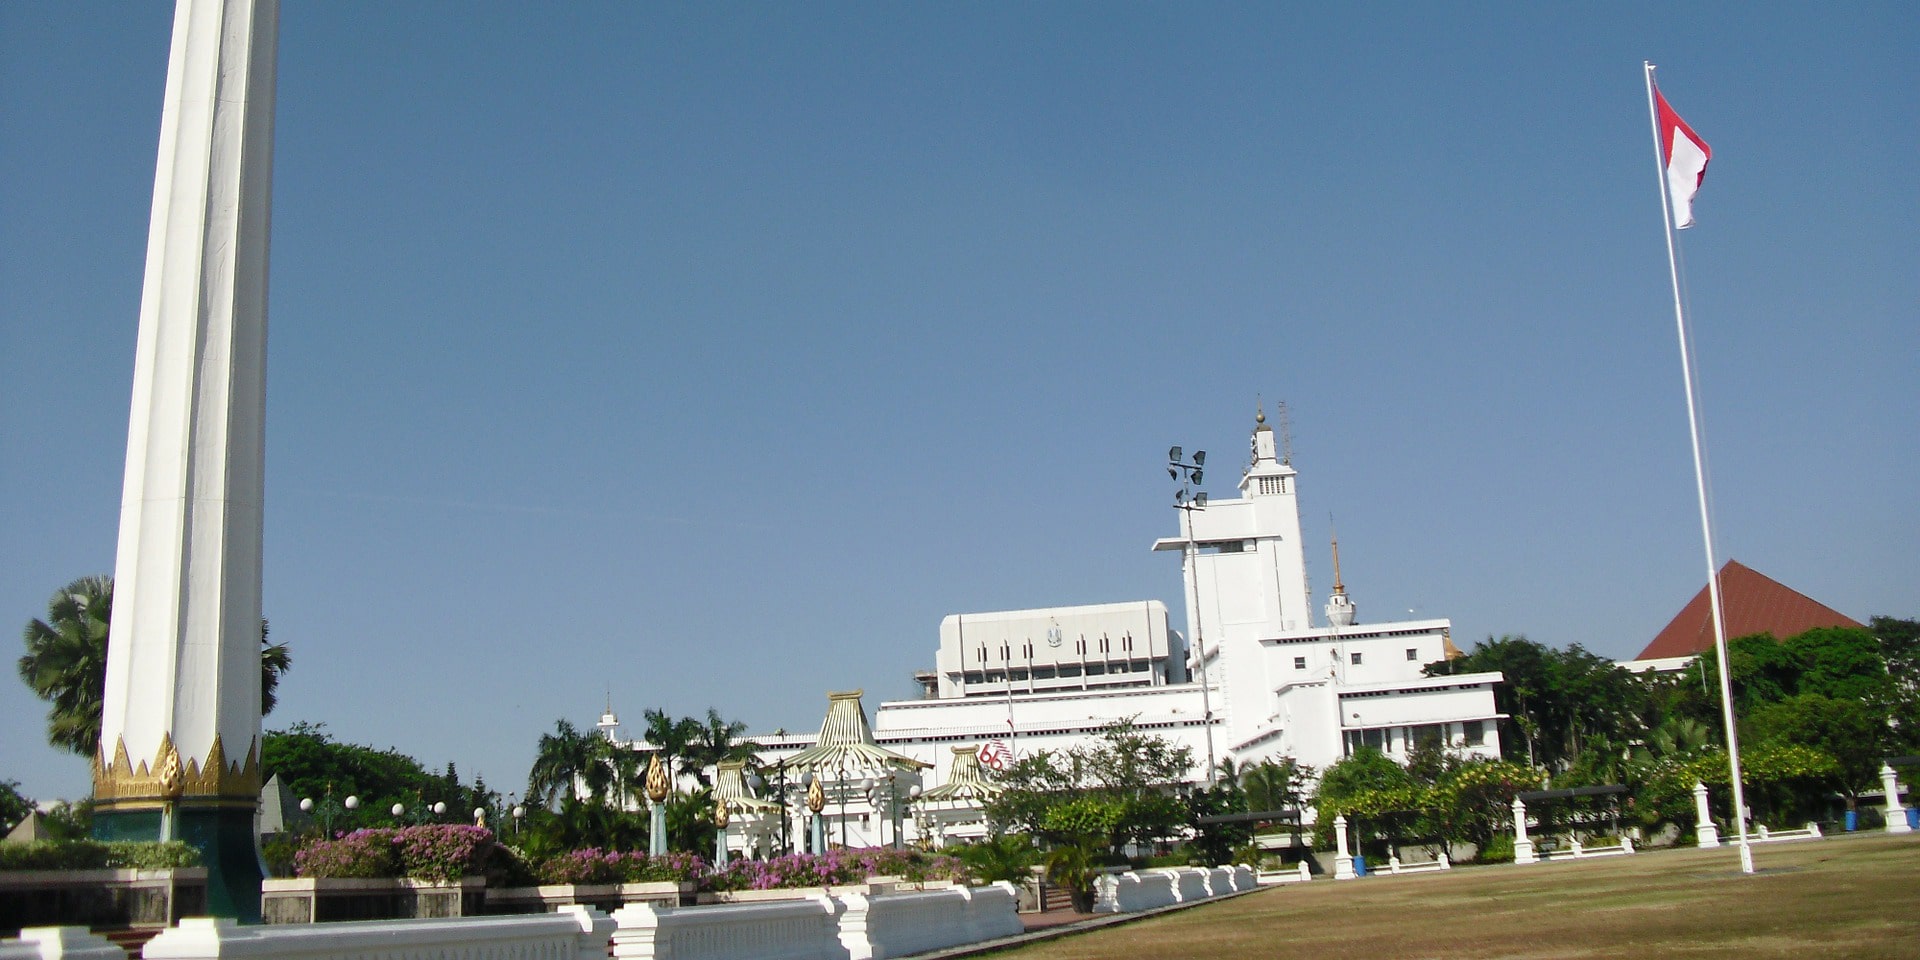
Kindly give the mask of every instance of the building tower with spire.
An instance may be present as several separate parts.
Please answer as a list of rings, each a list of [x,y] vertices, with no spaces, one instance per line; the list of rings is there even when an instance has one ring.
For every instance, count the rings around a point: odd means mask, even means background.
[[[1353,626],[1357,613],[1357,608],[1346,594],[1340,571],[1337,533],[1331,540],[1334,575],[1333,591],[1325,607],[1325,614],[1329,625],[1337,628]]]

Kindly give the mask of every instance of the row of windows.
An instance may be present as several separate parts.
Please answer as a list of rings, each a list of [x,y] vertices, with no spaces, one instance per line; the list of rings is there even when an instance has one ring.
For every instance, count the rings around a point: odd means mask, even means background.
[[[1307,669],[1307,656],[1294,656],[1293,661],[1294,669],[1299,670]],[[1350,664],[1358,666],[1363,664],[1363,653],[1358,651],[1349,653]],[[1418,661],[1418,648],[1406,648],[1405,657],[1407,661]]]
[[[1120,638],[1120,651],[1130,652],[1134,649],[1133,638],[1129,632]],[[1110,652],[1110,638],[1103,634],[1097,640],[1097,652],[1104,654]],[[977,644],[976,649],[976,660],[985,664],[988,658],[988,647],[984,644]],[[1034,659],[1034,648],[1031,640],[1022,643],[1022,657],[1027,660]],[[1075,640],[1075,653],[1083,655],[1088,652],[1086,638],[1082,636]],[[1011,659],[1011,645],[1003,642],[999,648],[999,659],[1003,661]]]
[[[1092,663],[1084,665],[1084,676],[1101,676],[1109,674],[1142,673],[1151,671],[1151,661],[1137,660],[1129,662],[1109,664]],[[1010,673],[1012,680],[1021,681],[1029,679],[1029,669],[1016,669],[1005,671],[971,671],[964,674],[965,682],[971,684],[1002,682]],[[1083,664],[1065,664],[1057,667],[1036,667],[1031,669],[1031,678],[1037,680],[1079,677],[1083,675]]]
[[[1392,751],[1397,746],[1403,749],[1411,747],[1443,748],[1447,746],[1448,724],[1425,724],[1402,727],[1389,727],[1347,731],[1345,739],[1346,754],[1350,755],[1361,746],[1370,747],[1384,753]],[[1486,745],[1485,721],[1473,720],[1460,723],[1460,745],[1474,747]]]

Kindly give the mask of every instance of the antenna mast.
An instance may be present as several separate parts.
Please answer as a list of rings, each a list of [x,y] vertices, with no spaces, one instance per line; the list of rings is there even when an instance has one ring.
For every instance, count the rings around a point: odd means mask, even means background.
[[[1290,419],[1287,402],[1283,400],[1277,402],[1277,416],[1280,426],[1282,451],[1281,460],[1282,464],[1290,465],[1291,459],[1291,436]]]

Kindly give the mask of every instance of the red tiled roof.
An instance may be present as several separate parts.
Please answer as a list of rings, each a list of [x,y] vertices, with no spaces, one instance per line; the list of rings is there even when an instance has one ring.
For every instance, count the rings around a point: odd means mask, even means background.
[[[1818,627],[1863,627],[1857,621],[1731,559],[1721,568],[1719,578],[1728,639],[1766,632],[1781,640]],[[1714,638],[1708,591],[1704,586],[1638,656],[1638,660],[1696,655],[1713,648]]]

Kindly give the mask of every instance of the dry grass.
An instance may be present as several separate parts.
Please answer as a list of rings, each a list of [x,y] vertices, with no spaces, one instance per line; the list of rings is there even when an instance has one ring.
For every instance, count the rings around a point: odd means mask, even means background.
[[[1853,835],[1825,840],[1756,845],[1757,874],[1742,877],[1734,850],[1679,850],[1587,861],[1463,868],[1447,873],[1277,887],[1221,902],[1006,952],[1005,957],[1147,960],[1184,957],[1284,959],[1289,958],[1656,958],[1920,958],[1920,836]]]

